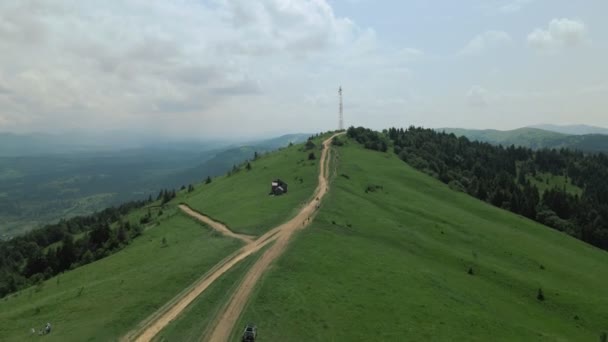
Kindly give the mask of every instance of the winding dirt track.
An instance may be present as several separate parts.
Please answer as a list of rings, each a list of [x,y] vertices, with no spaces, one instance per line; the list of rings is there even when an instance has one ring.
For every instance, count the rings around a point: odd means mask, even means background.
[[[216,221],[205,215],[196,211],[185,204],[180,204],[178,207],[185,213],[190,216],[204,223],[223,234],[223,235],[241,240],[246,243],[250,243],[253,242],[253,237],[248,235],[234,233],[225,225]]]
[[[130,332],[120,340],[125,341],[150,341],[216,280],[239,262],[272,242],[277,241],[261,257],[252,267],[246,275],[240,286],[233,295],[225,309],[216,319],[209,338],[204,338],[205,341],[227,341],[234,325],[239,317],[256,283],[268,266],[283,253],[290,239],[295,231],[303,228],[309,224],[328,188],[327,170],[329,145],[334,137],[343,133],[338,133],[323,142],[323,149],[320,161],[319,183],[310,202],[292,219],[272,229],[254,241],[248,236],[234,233],[224,225],[181,204],[179,208],[189,215],[207,224],[225,235],[240,239],[248,244],[239,250],[221,261],[192,285],[144,321],[134,330]]]
[[[203,337],[202,341],[219,342],[224,342],[228,340],[233,329],[255,285],[262,275],[268,268],[272,262],[278,258],[285,250],[294,232],[307,226],[318,208],[321,200],[328,190],[328,179],[327,174],[329,150],[329,146],[335,135],[323,142],[324,147],[320,160],[320,169],[318,185],[314,193],[313,199],[299,212],[297,216],[276,228],[280,232],[277,236],[276,241],[251,268],[234,294],[225,310],[216,319],[216,324],[210,335]]]

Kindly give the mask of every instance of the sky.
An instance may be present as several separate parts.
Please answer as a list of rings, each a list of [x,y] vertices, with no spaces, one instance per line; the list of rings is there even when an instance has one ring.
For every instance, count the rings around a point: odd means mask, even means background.
[[[178,137],[226,137],[326,131],[338,128],[338,86],[344,87],[344,124],[376,129],[411,126],[511,129],[538,123],[608,125],[608,20],[608,1],[602,0],[408,0],[115,0],[111,1],[23,0],[0,1],[0,131],[18,133],[110,132],[118,131]]]

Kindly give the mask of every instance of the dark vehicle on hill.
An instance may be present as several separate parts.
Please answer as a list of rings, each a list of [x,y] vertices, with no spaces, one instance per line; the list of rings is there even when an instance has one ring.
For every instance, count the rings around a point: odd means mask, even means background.
[[[244,330],[242,338],[242,342],[253,342],[256,340],[257,336],[257,329],[256,325],[255,325],[251,323],[247,324]]]

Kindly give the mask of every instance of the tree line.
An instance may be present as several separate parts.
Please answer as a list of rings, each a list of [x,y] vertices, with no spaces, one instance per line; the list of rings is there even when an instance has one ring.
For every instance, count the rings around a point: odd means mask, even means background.
[[[131,241],[142,233],[144,225],[154,221],[150,210],[140,218],[138,223],[132,223],[124,217],[133,210],[147,206],[154,201],[151,196],[146,200],[128,202],[116,207],[111,207],[87,216],[80,216],[50,224],[7,241],[0,241],[0,298],[21,289],[41,282],[64,271],[90,263],[108,256],[127,246]],[[162,189],[156,198],[163,205],[177,196],[175,190]],[[193,191],[194,187],[189,184],[188,191]],[[161,209],[157,215],[163,214]],[[75,239],[80,233],[82,237]]]
[[[524,216],[575,237],[600,248],[608,251],[608,156],[601,153],[591,154],[565,149],[549,149],[533,150],[528,148],[511,146],[497,146],[423,128],[411,127],[407,129],[393,128],[379,132],[360,127],[349,127],[347,135],[369,149],[385,152],[391,147],[401,160],[449,185],[453,189],[465,192],[493,205]],[[564,187],[553,186],[542,192],[528,179],[541,173],[564,177],[572,184],[582,189],[582,195],[571,193]]]

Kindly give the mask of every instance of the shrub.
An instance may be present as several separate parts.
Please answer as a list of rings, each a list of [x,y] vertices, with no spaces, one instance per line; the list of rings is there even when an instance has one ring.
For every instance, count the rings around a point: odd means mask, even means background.
[[[542,289],[543,288],[539,288],[537,294],[537,300],[542,301],[546,300],[545,299]]]

